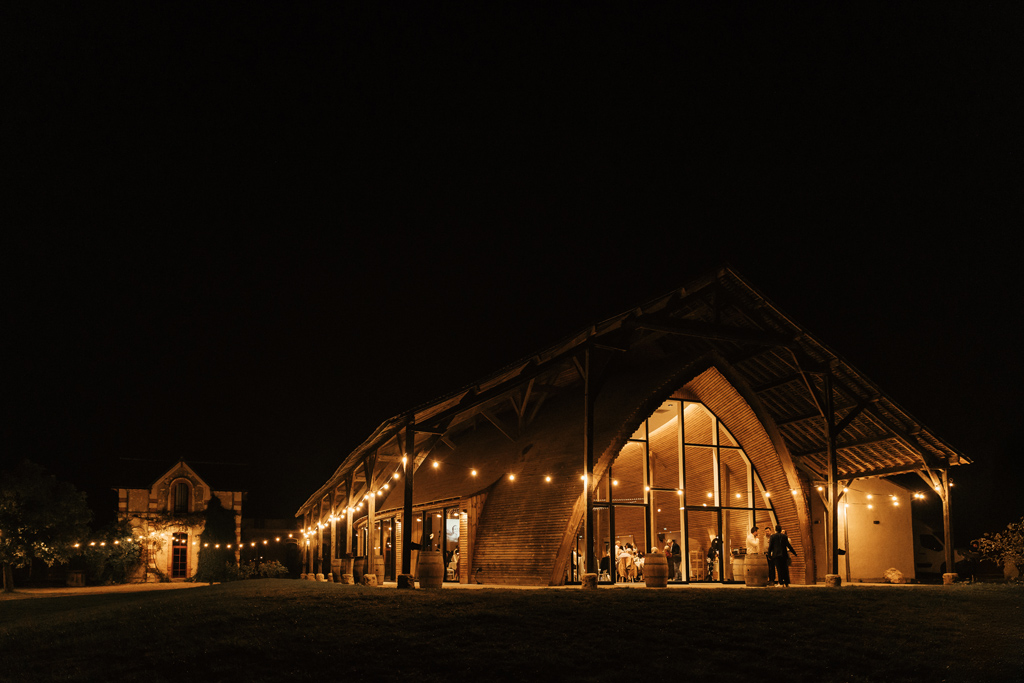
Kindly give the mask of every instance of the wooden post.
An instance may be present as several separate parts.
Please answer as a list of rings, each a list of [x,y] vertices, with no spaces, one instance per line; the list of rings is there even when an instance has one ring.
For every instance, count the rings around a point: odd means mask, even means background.
[[[950,486],[948,478],[948,469],[942,469],[942,486],[943,492],[942,496],[943,508],[944,535],[946,574],[955,574],[955,568],[952,533],[951,525]]]
[[[406,428],[406,437],[403,461],[404,493],[402,533],[402,574],[408,574],[412,573],[411,560],[411,547],[413,507],[413,480],[415,468],[415,435],[414,424],[410,421]]]
[[[825,391],[824,406],[826,432],[829,499],[828,530],[827,574],[838,575],[838,482],[833,392],[833,380],[831,368],[824,374]]]
[[[376,458],[374,455],[367,458],[364,462],[364,466],[367,489],[367,536],[365,553],[367,573],[372,573],[373,569],[374,548],[376,539],[375,518],[376,493],[373,488],[373,472],[375,468]]]
[[[584,406],[584,429],[585,503],[586,551],[586,568],[589,573],[599,573],[599,562],[595,560],[594,515],[593,497],[594,479],[594,397],[592,393],[591,370],[591,350],[589,346],[584,349],[583,362]]]

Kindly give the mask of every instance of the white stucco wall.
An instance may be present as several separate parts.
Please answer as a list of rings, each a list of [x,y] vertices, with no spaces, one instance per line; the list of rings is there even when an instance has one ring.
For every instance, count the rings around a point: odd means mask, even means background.
[[[847,550],[846,535],[848,531],[849,545],[848,554],[839,558],[838,573],[845,579],[853,581],[881,581],[887,569],[896,568],[908,579],[915,578],[911,500],[910,492],[884,479],[865,479],[853,481],[845,497],[841,499],[839,513],[839,547]],[[825,537],[826,522],[824,505],[816,495],[812,500],[813,529],[817,580],[824,580],[827,548]],[[847,576],[847,557],[849,561],[849,576]],[[896,497],[898,505],[894,504],[892,496]]]

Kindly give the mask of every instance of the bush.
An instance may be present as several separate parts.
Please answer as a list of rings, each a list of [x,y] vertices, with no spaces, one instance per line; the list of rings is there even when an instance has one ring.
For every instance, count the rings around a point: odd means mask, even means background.
[[[122,584],[128,581],[134,568],[136,568],[141,560],[141,544],[135,539],[132,528],[126,519],[106,527],[96,534],[95,545],[89,545],[82,551],[81,560],[88,580],[95,583],[114,584]]]
[[[994,561],[1004,568],[1004,577],[1011,579],[1015,579],[1020,576],[1020,571],[1024,563],[1024,517],[1018,522],[1011,522],[1004,531],[996,533],[985,533],[982,538],[972,541],[971,547],[982,556]]]

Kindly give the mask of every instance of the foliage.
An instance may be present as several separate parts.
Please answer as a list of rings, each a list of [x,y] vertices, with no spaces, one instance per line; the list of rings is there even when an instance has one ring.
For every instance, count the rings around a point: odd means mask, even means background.
[[[234,552],[225,546],[236,543],[235,530],[235,512],[224,508],[218,497],[214,496],[209,501],[204,515],[205,527],[200,539],[197,571],[193,579],[202,582],[217,582],[229,580],[230,567],[237,567]]]
[[[1011,522],[1003,532],[985,533],[982,538],[972,541],[971,547],[983,556],[996,562],[1006,569],[1012,566],[1019,571],[1024,565],[1024,518],[1017,522]]]
[[[36,557],[49,565],[69,560],[74,543],[85,535],[91,515],[86,503],[85,494],[67,482],[59,482],[51,475],[46,475],[42,467],[24,460],[16,469],[0,473],[0,562],[4,568],[4,591],[13,591],[12,567],[26,566]]]
[[[288,569],[283,565],[276,561],[267,561],[259,564],[255,562],[244,562],[238,565],[227,563],[225,580],[230,581],[265,578],[282,578],[288,575]]]
[[[87,577],[90,581],[102,583],[125,583],[129,580],[132,570],[141,562],[142,552],[142,544],[135,538],[132,528],[127,520],[121,520],[101,530],[94,535],[95,541],[83,550],[82,554]]]

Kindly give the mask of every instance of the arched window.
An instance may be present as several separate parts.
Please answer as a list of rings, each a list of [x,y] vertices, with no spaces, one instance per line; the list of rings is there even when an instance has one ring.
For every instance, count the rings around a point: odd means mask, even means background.
[[[189,503],[189,496],[190,488],[187,482],[179,482],[174,485],[172,500],[172,510],[176,513],[186,513],[190,512]]]

